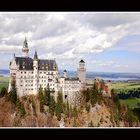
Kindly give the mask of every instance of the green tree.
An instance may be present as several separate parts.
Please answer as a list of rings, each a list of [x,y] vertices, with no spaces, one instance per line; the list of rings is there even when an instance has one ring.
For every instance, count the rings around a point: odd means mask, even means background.
[[[88,103],[86,103],[86,111],[89,112],[90,110],[90,104]]]
[[[67,99],[66,109],[67,113],[67,117],[70,117],[70,108],[68,100]]]
[[[129,126],[132,127],[135,125],[133,124],[138,124],[138,116],[134,114],[132,110],[128,108],[128,116]]]
[[[4,87],[2,87],[0,94],[0,98],[5,96],[7,93],[7,89]]]
[[[55,110],[56,105],[55,101],[54,96],[50,96],[50,101],[49,108],[49,112],[53,117]]]
[[[17,95],[15,82],[14,80],[11,84],[10,98],[10,101],[16,105],[17,97]]]
[[[55,111],[57,118],[60,122],[61,119],[61,113],[65,112],[64,111],[63,106],[63,97],[61,92],[59,92],[57,97],[57,101]]]
[[[76,106],[74,106],[73,109],[73,117],[77,118],[78,116],[78,111]]]
[[[38,98],[39,96],[40,106],[40,112],[44,112],[44,105],[45,101],[42,88],[40,85],[39,91]]]
[[[93,107],[96,103],[98,101],[97,98],[97,90],[95,89],[91,89],[90,94],[90,102],[92,106]]]
[[[26,112],[23,104],[19,99],[20,98],[17,98],[16,105],[16,106],[18,109],[20,113],[21,117],[25,116]]]
[[[45,89],[44,93],[45,103],[48,107],[50,103],[50,89],[48,84],[47,89]]]

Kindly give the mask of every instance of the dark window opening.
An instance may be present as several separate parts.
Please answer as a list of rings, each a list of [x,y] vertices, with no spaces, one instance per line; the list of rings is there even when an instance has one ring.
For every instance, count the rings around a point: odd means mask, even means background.
[[[67,95],[65,95],[65,100],[67,97]]]

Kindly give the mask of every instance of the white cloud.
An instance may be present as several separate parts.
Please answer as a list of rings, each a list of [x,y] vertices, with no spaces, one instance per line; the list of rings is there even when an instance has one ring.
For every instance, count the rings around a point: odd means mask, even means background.
[[[140,13],[91,13],[93,12],[88,13],[80,12],[82,13],[68,12],[50,12],[52,13],[44,12],[17,12],[2,12],[0,15],[0,54],[7,53],[12,53],[16,51],[17,55],[20,55],[25,33],[27,37],[30,50],[37,49],[40,57],[43,58],[54,58],[59,59],[62,63],[71,60],[79,61],[80,57],[84,59],[86,55],[90,55],[96,53],[100,53],[108,49],[113,47],[117,42],[128,34],[137,34],[140,27]],[[110,66],[114,63],[110,61],[105,63],[99,62],[98,64],[101,66]]]

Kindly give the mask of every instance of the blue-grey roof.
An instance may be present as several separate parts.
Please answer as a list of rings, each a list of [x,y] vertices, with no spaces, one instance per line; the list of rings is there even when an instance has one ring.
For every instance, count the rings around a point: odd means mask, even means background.
[[[33,59],[29,57],[15,57],[16,63],[18,66],[19,64],[19,69],[22,70],[33,70]],[[38,59],[38,69],[41,70],[46,70],[53,71],[58,69],[57,66],[56,61],[54,60],[42,59]]]

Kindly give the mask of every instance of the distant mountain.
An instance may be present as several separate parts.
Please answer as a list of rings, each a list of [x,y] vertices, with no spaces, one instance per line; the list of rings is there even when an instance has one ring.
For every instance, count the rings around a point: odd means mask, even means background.
[[[115,73],[111,72],[87,72],[86,74],[86,78],[89,79],[95,79],[96,77],[101,78],[105,80],[116,80],[114,81],[118,80],[123,81],[135,79],[133,80],[140,80],[140,73],[121,73],[113,72]],[[9,76],[10,73],[9,70],[0,69],[0,75],[5,76]],[[66,71],[68,72],[68,76],[71,77],[76,77],[77,75],[77,71]],[[63,75],[63,70],[59,70],[59,74],[62,75]]]
[[[1,69],[0,70],[0,76],[9,76],[10,72],[9,70]]]

